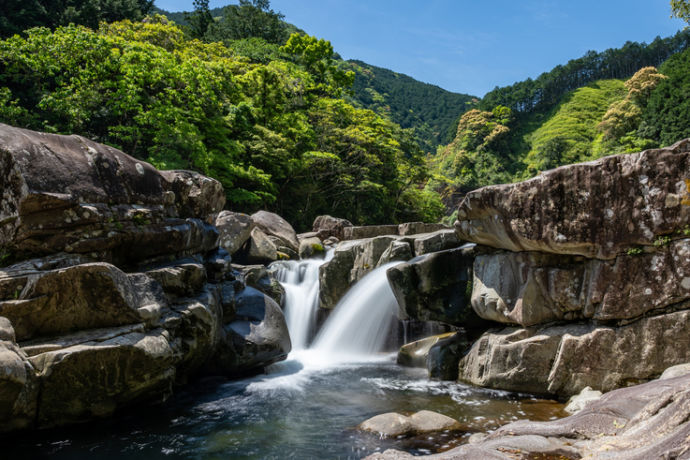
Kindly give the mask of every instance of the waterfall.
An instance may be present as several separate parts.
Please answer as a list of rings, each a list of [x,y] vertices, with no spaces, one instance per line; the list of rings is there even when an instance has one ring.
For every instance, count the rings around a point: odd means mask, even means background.
[[[382,350],[391,327],[396,319],[397,302],[389,285],[385,270],[401,262],[393,262],[377,268],[369,273],[354,285],[339,302],[319,332],[311,348],[320,355],[339,358],[344,358],[370,355]]]
[[[308,259],[297,261],[282,261],[273,263],[270,268],[276,278],[281,284],[285,290],[285,316],[292,343],[293,350],[302,350],[307,348],[309,340],[316,326],[316,316],[319,300],[319,267],[332,258],[333,250],[329,250],[324,259]]]

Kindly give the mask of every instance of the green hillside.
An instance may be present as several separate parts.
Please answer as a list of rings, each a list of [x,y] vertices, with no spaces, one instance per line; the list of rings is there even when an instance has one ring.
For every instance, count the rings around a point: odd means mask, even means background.
[[[477,103],[478,99],[473,96],[451,92],[434,85],[423,83],[403,74],[355,60],[351,60],[347,62],[347,67],[355,72],[355,80],[351,97],[355,104],[372,110],[387,117],[404,128],[412,128],[423,149],[428,152],[435,152],[437,146],[448,143],[453,139],[459,116]]]

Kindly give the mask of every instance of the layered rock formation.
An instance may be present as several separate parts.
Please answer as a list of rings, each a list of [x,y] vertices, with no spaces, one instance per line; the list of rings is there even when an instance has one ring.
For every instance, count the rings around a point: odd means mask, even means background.
[[[566,396],[577,394],[587,386],[603,392],[656,378],[668,366],[690,361],[690,234],[690,139],[665,149],[650,150],[636,154],[613,156],[588,163],[560,167],[523,183],[486,187],[468,194],[460,206],[456,225],[457,237],[499,249],[474,258],[471,306],[480,317],[509,326],[485,333],[459,363],[459,378],[470,383],[502,389]]]
[[[0,125],[0,161],[2,193],[0,212],[0,330],[0,431],[58,425],[109,415],[117,409],[137,403],[161,401],[169,396],[175,386],[198,374],[242,375],[284,358],[291,348],[282,311],[272,298],[246,285],[246,276],[233,268],[229,253],[218,245],[218,228],[209,224],[223,207],[225,196],[219,182],[189,171],[160,171],[115,149],[79,137],[44,134]],[[228,230],[231,218],[222,215],[221,244],[235,251],[245,243],[254,226],[239,215],[233,222],[237,230]]]

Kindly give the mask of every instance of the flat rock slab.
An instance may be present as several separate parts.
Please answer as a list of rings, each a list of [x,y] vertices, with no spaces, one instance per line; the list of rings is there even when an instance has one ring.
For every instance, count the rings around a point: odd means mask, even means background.
[[[513,251],[538,251],[565,254],[581,255],[591,258],[610,259],[633,247],[652,245],[661,235],[677,236],[690,221],[690,138],[663,149],[646,150],[640,153],[610,156],[591,162],[564,166],[545,172],[530,180],[518,183],[485,187],[468,193],[460,204],[455,228],[460,238],[477,243]]]

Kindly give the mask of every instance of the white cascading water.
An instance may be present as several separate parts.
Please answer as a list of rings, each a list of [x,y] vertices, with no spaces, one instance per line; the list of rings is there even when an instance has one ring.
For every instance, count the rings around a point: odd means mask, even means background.
[[[311,348],[319,354],[337,360],[369,356],[382,350],[389,332],[396,318],[397,302],[389,285],[386,273],[387,269],[401,262],[393,262],[381,266],[369,273],[354,285],[339,302],[319,332]]]
[[[319,267],[332,258],[333,250],[328,250],[324,259],[308,259],[297,261],[283,261],[274,263],[271,268],[275,277],[281,284],[285,290],[285,316],[292,343],[292,350],[302,350],[307,348],[309,340],[316,326],[316,316],[319,300]]]

